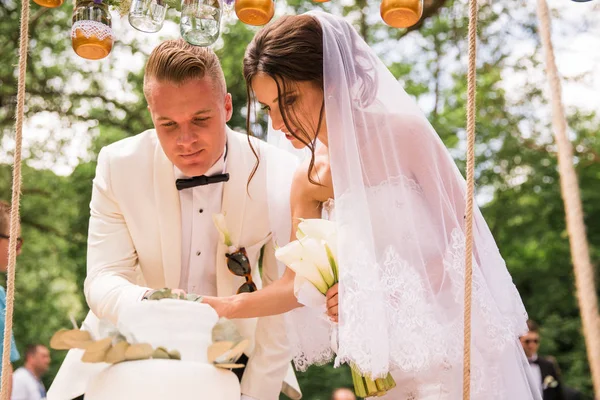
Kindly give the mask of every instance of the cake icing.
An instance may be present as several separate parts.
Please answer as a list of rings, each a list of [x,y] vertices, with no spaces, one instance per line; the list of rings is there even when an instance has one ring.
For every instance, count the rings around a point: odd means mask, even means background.
[[[238,379],[231,371],[218,368],[208,362],[207,351],[212,342],[212,329],[218,321],[218,314],[208,305],[190,301],[165,299],[156,301],[143,301],[127,307],[120,313],[117,329],[130,343],[149,343],[153,348],[162,347],[170,351],[175,350],[181,354],[181,360],[153,359],[123,362],[109,366],[93,378],[88,385],[85,396],[85,400],[132,399],[158,400],[171,399],[201,399],[240,400],[240,387]]]

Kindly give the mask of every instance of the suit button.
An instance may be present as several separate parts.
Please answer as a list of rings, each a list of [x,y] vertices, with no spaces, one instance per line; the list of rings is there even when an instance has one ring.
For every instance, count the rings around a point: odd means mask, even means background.
[[[199,252],[198,250],[196,253],[197,256],[200,256],[201,254],[200,250]]]
[[[203,213],[203,209],[199,209],[198,213],[199,211],[199,213]]]

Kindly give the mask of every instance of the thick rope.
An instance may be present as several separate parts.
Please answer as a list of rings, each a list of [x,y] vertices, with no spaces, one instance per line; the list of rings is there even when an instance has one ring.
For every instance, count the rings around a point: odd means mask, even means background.
[[[13,321],[14,293],[17,241],[19,234],[19,212],[21,184],[22,127],[23,127],[26,73],[29,19],[29,1],[22,1],[21,14],[19,60],[19,65],[15,133],[15,149],[13,167],[13,173],[9,249],[9,256],[7,274],[7,288],[4,335],[3,347],[1,389],[0,400],[10,400],[9,389],[12,385],[6,372],[11,368],[10,361],[10,353]]]
[[[464,309],[464,339],[463,382],[463,400],[470,400],[471,352],[471,314],[472,292],[473,229],[474,177],[474,158],[476,114],[476,67],[477,15],[478,9],[477,0],[469,0],[468,56],[468,76],[467,81],[468,85],[467,100],[467,138],[468,142],[467,157],[467,167],[466,174],[467,182],[465,228],[466,243],[465,248],[465,276]]]
[[[539,29],[546,60],[546,70],[551,90],[552,112],[552,124],[558,151],[558,160],[561,188],[566,217],[566,222],[572,256],[577,294],[579,304],[588,359],[596,398],[600,399],[600,319],[598,309],[598,299],[596,294],[594,270],[590,258],[577,175],[573,163],[573,152],[571,143],[567,136],[567,123],[562,102],[561,84],[555,61],[554,51],[551,39],[551,21],[546,0],[538,0],[538,6],[537,11],[540,24]]]

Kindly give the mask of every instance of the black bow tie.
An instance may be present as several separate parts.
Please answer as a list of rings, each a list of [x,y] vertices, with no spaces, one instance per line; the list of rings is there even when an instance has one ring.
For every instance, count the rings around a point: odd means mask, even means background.
[[[529,359],[528,362],[529,360],[529,364],[535,364],[539,365],[539,358],[536,358],[535,360]]]
[[[211,176],[206,176],[204,175],[186,179],[176,179],[176,186],[178,190],[186,189],[191,188],[198,186],[208,185],[213,183],[226,182],[229,180],[229,173],[224,173]]]

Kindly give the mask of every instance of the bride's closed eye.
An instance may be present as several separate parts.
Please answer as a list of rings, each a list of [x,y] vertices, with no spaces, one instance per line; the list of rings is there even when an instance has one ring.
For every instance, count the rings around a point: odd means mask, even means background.
[[[286,106],[290,106],[294,104],[296,102],[297,98],[297,96],[287,96],[284,100],[284,102],[283,102]]]

